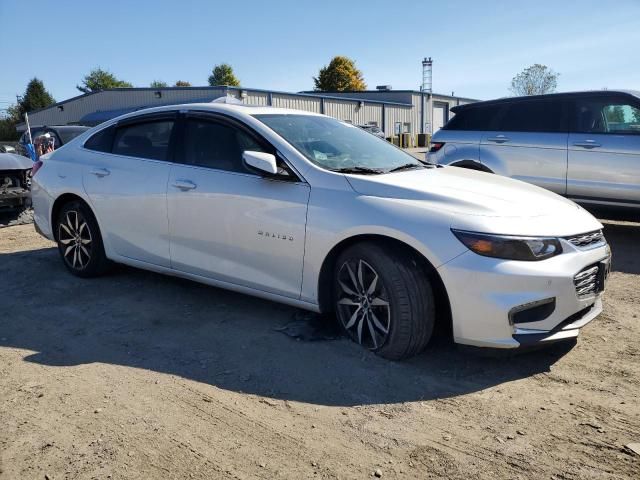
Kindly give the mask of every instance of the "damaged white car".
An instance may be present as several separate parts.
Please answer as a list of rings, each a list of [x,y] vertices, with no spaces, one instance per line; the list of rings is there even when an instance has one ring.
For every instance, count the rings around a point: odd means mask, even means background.
[[[30,205],[30,185],[31,181],[30,174],[34,163],[30,159],[20,155],[9,153],[0,153],[0,212],[7,211],[19,211],[24,209]]]

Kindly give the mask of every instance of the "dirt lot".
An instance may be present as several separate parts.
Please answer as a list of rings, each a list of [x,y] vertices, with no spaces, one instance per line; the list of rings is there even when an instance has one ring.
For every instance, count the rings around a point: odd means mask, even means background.
[[[382,360],[343,339],[311,342],[296,341],[276,330],[300,314],[294,309],[185,281],[123,267],[99,280],[79,280],[66,273],[52,244],[36,236],[31,225],[0,228],[0,479],[294,478],[372,478],[378,468],[382,478],[467,478],[604,479],[640,478],[640,457],[624,446],[640,440],[640,223],[609,222],[605,230],[614,252],[613,270],[605,300],[605,314],[585,328],[578,343],[509,357],[480,355],[440,341],[419,357],[401,364]]]

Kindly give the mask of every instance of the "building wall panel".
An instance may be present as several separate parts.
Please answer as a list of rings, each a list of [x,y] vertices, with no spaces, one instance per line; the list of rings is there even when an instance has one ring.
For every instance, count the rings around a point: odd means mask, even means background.
[[[308,111],[317,113],[321,113],[321,100],[318,98],[303,96],[290,95],[278,93],[279,94],[274,93],[272,96],[273,107],[286,108]]]

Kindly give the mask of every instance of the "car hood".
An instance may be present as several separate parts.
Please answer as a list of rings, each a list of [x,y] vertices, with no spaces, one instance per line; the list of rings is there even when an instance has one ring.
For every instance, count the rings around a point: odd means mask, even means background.
[[[356,192],[363,195],[395,199],[441,212],[449,217],[451,226],[458,228],[476,229],[489,232],[534,235],[569,235],[602,228],[601,224],[590,214],[573,202],[547,190],[516,180],[492,174],[454,167],[440,167],[406,171],[374,176],[347,175],[347,179]]]
[[[34,166],[32,160],[26,157],[20,155],[8,153],[0,153],[0,170],[23,170],[30,169]]]

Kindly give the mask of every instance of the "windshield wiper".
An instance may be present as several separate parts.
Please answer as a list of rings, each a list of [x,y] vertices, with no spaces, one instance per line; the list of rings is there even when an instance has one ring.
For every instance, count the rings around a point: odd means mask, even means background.
[[[407,163],[391,169],[387,171],[388,173],[393,172],[404,170],[406,170],[419,168],[421,169],[426,167],[423,164]]]
[[[381,174],[386,172],[383,170],[371,168],[360,166],[355,166],[351,167],[346,167],[335,169],[330,170],[341,173],[349,173],[370,174]]]

